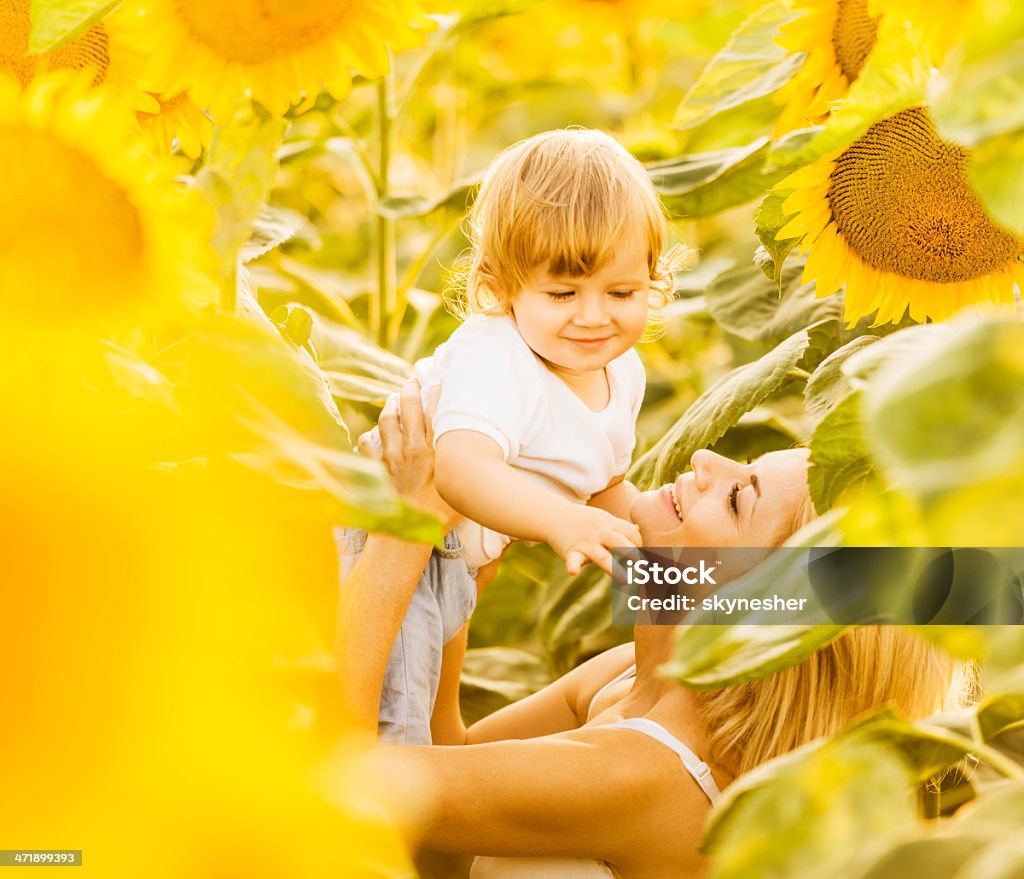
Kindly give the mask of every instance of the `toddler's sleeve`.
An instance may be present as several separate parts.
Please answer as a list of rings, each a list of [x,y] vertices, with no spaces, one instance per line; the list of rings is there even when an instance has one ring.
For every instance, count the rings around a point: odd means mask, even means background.
[[[510,340],[492,337],[460,340],[458,344],[447,343],[443,356],[434,357],[439,374],[441,393],[433,423],[435,440],[445,433],[456,430],[471,430],[487,435],[499,445],[506,460],[518,456],[521,445],[538,423],[543,396],[543,388],[536,361],[531,352]]]
[[[630,350],[629,355],[629,372],[630,404],[632,422],[635,427],[645,394],[646,386],[646,374],[643,364],[635,350]]]

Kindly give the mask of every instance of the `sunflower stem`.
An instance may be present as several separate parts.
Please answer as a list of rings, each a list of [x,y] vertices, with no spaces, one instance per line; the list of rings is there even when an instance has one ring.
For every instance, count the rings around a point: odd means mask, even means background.
[[[238,264],[237,260],[233,260],[230,267],[223,276],[221,282],[221,311],[226,314],[234,314],[236,310],[238,271]]]
[[[395,225],[394,219],[377,212],[377,286],[376,297],[371,297],[370,308],[370,323],[377,342],[382,345],[386,344],[389,319],[397,311]],[[378,193],[378,205],[383,204],[389,196],[389,171],[395,115],[393,87],[393,74],[389,72],[377,84],[380,137],[377,175]]]

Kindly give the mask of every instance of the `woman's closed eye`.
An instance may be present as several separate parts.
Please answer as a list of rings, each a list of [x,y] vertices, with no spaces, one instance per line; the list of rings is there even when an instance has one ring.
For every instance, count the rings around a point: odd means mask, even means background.
[[[732,486],[728,495],[728,504],[734,516],[738,517],[738,498],[741,487],[741,483],[737,482],[732,485]]]

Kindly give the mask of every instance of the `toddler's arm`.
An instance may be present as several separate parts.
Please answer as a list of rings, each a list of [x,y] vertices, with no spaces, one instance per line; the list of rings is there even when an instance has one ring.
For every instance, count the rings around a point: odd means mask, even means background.
[[[610,547],[640,545],[641,537],[636,526],[603,510],[573,503],[537,485],[525,475],[506,463],[501,448],[488,436],[472,430],[453,430],[442,435],[437,443],[436,480],[439,493],[456,510],[488,528],[521,539],[548,543],[566,562],[569,572],[576,574],[587,558],[611,573]]]
[[[605,489],[592,496],[588,502],[589,506],[604,510],[621,519],[628,519],[629,508],[634,498],[638,495],[638,491],[630,482],[626,481],[624,475],[619,475],[613,479]]]

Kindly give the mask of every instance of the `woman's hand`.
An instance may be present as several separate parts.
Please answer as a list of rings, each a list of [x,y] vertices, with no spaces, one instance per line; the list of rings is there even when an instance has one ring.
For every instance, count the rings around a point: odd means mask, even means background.
[[[434,452],[432,420],[440,392],[439,387],[431,394],[425,413],[421,406],[421,391],[419,383],[414,379],[404,385],[397,402],[391,397],[385,406],[378,421],[380,448],[376,445],[372,433],[362,434],[357,445],[362,453],[383,459],[397,493],[406,502],[443,520],[446,531],[451,529],[460,516],[439,496],[434,483]]]

